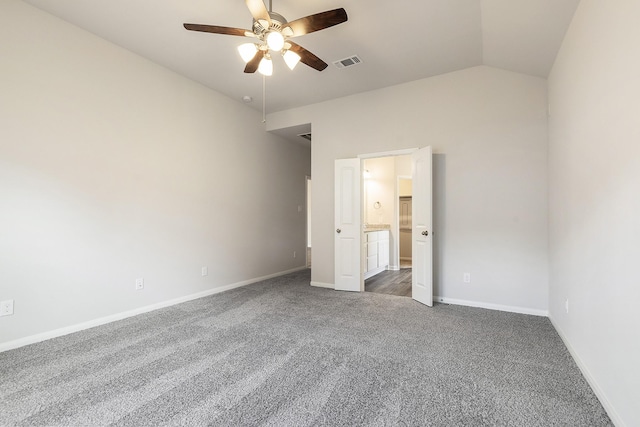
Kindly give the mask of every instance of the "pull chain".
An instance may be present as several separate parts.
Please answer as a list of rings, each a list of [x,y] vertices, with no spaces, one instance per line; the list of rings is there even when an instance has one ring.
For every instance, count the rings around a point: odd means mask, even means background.
[[[262,108],[263,114],[262,123],[266,123],[266,78],[264,74],[262,75],[263,81],[263,89],[262,104],[263,102]],[[269,12],[272,12],[272,0],[269,0]]]
[[[264,75],[262,76],[263,80],[262,109],[263,114],[262,123],[266,123],[266,76]]]
[[[262,123],[266,123],[266,78],[264,74],[263,75],[263,94],[262,98],[263,106],[262,111],[263,109],[263,114]],[[269,11],[271,14],[272,10],[272,0],[269,0]]]

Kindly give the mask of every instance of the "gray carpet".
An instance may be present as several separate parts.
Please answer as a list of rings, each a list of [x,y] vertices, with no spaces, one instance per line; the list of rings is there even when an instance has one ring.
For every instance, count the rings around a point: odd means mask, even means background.
[[[441,304],[429,309],[407,298],[369,293],[346,293],[310,287],[308,270],[0,354],[0,425],[112,425],[123,426],[166,425],[249,425],[280,426],[335,425],[530,426],[603,426],[612,424],[547,318]]]

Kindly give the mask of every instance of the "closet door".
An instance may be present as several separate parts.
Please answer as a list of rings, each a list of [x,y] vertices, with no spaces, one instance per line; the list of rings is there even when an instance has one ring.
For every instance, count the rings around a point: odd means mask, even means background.
[[[412,154],[413,175],[412,180],[412,261],[413,265],[412,278],[412,298],[428,306],[433,306],[433,291],[432,230],[432,154],[431,147],[426,147]]]
[[[361,184],[360,165],[360,159],[341,159],[335,161],[335,189],[334,254],[335,258],[334,275],[335,289],[340,290],[360,292],[361,286],[361,242],[360,193]]]

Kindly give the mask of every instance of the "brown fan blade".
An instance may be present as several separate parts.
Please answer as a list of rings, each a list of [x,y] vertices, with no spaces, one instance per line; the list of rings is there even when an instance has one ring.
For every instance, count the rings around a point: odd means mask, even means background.
[[[290,50],[298,54],[301,58],[301,62],[308,66],[317,70],[321,71],[327,68],[328,64],[309,51],[298,44],[294,43],[289,40],[288,42],[291,46]]]
[[[270,26],[271,20],[268,11],[263,1],[264,0],[244,0],[251,14],[256,21],[262,20],[267,21]]]
[[[245,68],[244,71],[246,73],[255,73],[257,70],[259,66],[260,62],[264,56],[264,51],[260,50],[258,51],[257,51],[254,57],[247,63]]]
[[[251,33],[251,31],[237,28],[209,25],[197,24],[193,24],[185,23],[184,25],[185,29],[193,31],[205,32],[212,33],[229,35],[240,36],[245,36],[245,32]]]
[[[310,33],[337,25],[348,20],[347,12],[342,8],[332,10],[312,15],[292,21],[286,24],[286,27],[290,27],[293,31],[295,37]]]

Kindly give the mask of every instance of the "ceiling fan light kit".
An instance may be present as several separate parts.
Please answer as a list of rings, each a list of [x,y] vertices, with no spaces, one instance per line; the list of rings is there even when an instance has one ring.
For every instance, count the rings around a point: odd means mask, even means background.
[[[300,61],[301,57],[297,54],[291,50],[287,50],[283,55],[284,60],[286,64],[290,70],[293,70]]]
[[[269,48],[273,51],[281,51],[283,48],[285,43],[284,36],[280,32],[276,31],[270,31],[266,38],[266,42]]]
[[[244,62],[247,63],[253,58],[258,50],[257,46],[253,43],[246,43],[242,44],[237,48],[240,55]]]
[[[269,54],[265,54],[259,63],[258,72],[266,76],[271,76],[273,72],[273,64],[271,58]]]
[[[280,53],[289,69],[293,70],[299,61],[319,71],[326,69],[327,64],[315,55],[298,44],[289,41],[289,39],[334,26],[347,21],[348,17],[345,10],[341,8],[315,14],[289,22],[281,15],[266,8],[263,0],[244,0],[253,18],[252,30],[199,24],[184,24],[186,30],[247,37],[258,39],[253,43],[245,43],[237,47],[241,57],[246,64],[244,72],[251,73],[258,72],[266,76],[271,76],[273,72],[273,64],[271,58],[271,52]]]

